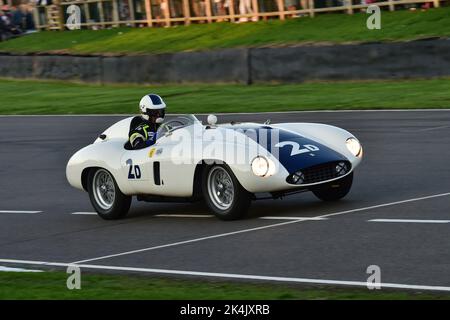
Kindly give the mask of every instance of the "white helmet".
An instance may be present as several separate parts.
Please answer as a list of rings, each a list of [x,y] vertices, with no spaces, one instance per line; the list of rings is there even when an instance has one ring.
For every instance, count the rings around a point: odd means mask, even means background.
[[[140,101],[139,106],[141,113],[142,117],[147,121],[151,119],[155,123],[162,123],[164,119],[166,105],[160,96],[155,94],[148,94],[143,97]]]

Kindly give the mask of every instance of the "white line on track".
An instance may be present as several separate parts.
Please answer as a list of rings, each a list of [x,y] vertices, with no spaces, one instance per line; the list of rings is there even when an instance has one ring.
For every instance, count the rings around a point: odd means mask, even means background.
[[[429,127],[430,128],[418,129],[413,132],[424,132],[437,130],[442,129],[450,128],[450,126],[446,125],[445,126]]]
[[[450,196],[450,192],[446,193],[445,193],[428,196],[421,197],[404,200],[400,201],[392,202],[384,204],[372,206],[357,209],[353,209],[334,213],[318,216],[322,218],[345,214],[374,209],[390,206],[396,205],[413,202],[430,199],[447,196]]]
[[[0,210],[0,213],[13,214],[29,214],[42,213],[42,211],[24,211],[8,210]]]
[[[251,232],[272,228],[305,221],[301,219],[297,219],[295,220],[258,227],[240,230],[237,231],[219,234],[188,240],[150,247],[108,255],[73,262],[73,264],[77,264],[94,261],[111,258],[138,253],[182,245],[213,239]],[[374,209],[406,203],[446,196],[450,196],[450,191],[449,193],[445,193],[422,197],[399,201],[378,205],[355,209],[338,212],[317,216],[314,218],[325,218],[351,213]]]
[[[145,252],[163,248],[173,247],[175,246],[187,244],[201,241],[223,237],[239,234],[260,230],[265,229],[272,228],[288,224],[296,223],[302,220],[296,220],[274,224],[258,227],[219,234],[209,236],[183,241],[156,246],[135,250],[120,253],[116,254],[107,255],[79,261],[73,262],[73,264],[77,264],[99,260],[111,258],[137,253]]]
[[[21,268],[12,268],[8,267],[0,266],[0,272],[43,272],[40,270],[25,269]]]
[[[270,220],[293,220],[312,221],[316,221],[327,220],[327,218],[313,217],[306,217],[290,216],[286,217],[278,216],[264,216],[259,218],[259,219]]]
[[[398,223],[425,223],[443,224],[450,223],[450,220],[428,220],[408,219],[373,219],[371,220],[367,220],[370,222],[379,222]]]
[[[97,213],[95,212],[74,212],[70,214],[74,215],[97,215]]]
[[[154,215],[154,217],[163,217],[172,218],[170,217],[179,218],[209,218],[214,217],[213,215],[209,215],[193,214],[161,214],[157,215]]]
[[[446,129],[450,128],[450,126],[448,125],[444,125],[445,126],[426,127],[428,128],[419,129],[415,129],[401,130],[401,132],[408,133],[426,132],[438,130],[442,129]]]
[[[289,277],[268,276],[243,274],[221,273],[205,272],[178,270],[160,269],[129,267],[83,264],[77,264],[81,268],[107,270],[122,271],[139,272],[164,274],[196,276],[222,278],[228,278],[254,280],[297,283],[320,284],[354,286],[367,287],[368,283],[359,281],[332,280]],[[416,285],[393,283],[370,283],[370,285],[379,285],[383,288],[408,289],[417,290],[443,291],[450,292],[450,287],[443,286]],[[22,260],[0,259],[0,263],[5,263],[20,264],[65,267],[70,266],[74,264],[69,263],[47,262]]]

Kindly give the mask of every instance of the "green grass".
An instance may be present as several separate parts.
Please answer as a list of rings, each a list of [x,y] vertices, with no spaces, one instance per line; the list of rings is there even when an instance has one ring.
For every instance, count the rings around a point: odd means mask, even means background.
[[[306,17],[284,21],[274,20],[263,22],[239,24],[227,23],[221,23],[181,26],[170,28],[125,28],[95,31],[91,30],[83,30],[60,32],[41,32],[5,42],[0,44],[0,51],[21,52],[66,52],[83,54],[104,53],[157,53],[226,48],[237,47],[250,47],[276,45],[285,45],[309,42],[330,42],[334,43],[351,42],[382,41],[411,40],[419,38],[450,35],[450,7],[421,11],[411,11],[405,10],[392,12],[382,11],[382,30],[367,30],[366,25],[367,13],[359,13],[349,15],[340,13],[319,15],[313,19]]]
[[[0,89],[1,95],[0,114],[69,114],[136,113],[139,99],[144,95],[150,92],[158,93],[165,99],[170,113],[205,113],[283,111],[312,110],[327,109],[331,110],[342,109],[380,109],[403,108],[450,108],[450,79],[435,79],[433,80],[384,81],[345,82],[326,82],[289,85],[185,85],[181,86],[171,85],[164,86],[112,85],[92,85],[63,82],[12,80],[0,80]]]
[[[25,273],[0,272],[0,299],[152,299],[297,299],[429,299],[450,299],[450,294],[426,293],[422,292],[389,290],[369,290],[365,288],[356,288],[304,287],[275,284],[261,284],[217,281],[168,279],[134,275],[100,274],[82,273],[81,282],[81,290],[69,290],[65,287],[68,274],[61,272]]]

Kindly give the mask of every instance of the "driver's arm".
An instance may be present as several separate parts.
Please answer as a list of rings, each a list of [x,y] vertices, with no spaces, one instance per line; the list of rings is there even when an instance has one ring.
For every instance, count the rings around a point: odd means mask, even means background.
[[[144,136],[140,133],[139,132],[135,132],[130,135],[129,140],[132,148],[135,149],[141,148],[145,146],[145,142],[146,140]]]
[[[133,149],[137,149],[147,147],[152,145],[156,142],[157,138],[157,132],[152,131],[150,127],[147,125],[139,125],[138,127],[131,131],[130,130],[129,136],[129,140],[131,145]]]
[[[133,120],[130,127],[129,136],[129,140],[130,144],[133,149],[137,149],[145,147],[148,137],[147,130],[148,126],[146,125],[133,123],[134,119]]]

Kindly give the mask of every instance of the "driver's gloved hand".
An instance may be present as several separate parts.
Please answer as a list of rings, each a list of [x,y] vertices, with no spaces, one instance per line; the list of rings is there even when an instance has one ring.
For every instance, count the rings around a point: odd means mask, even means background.
[[[138,132],[134,132],[130,137],[130,143],[133,149],[136,149],[145,147],[146,143],[144,142],[146,141],[144,136]]]
[[[145,148],[147,146],[145,142],[141,139],[137,139],[137,141],[136,139],[133,145],[132,143],[132,148],[134,149],[138,149]]]

